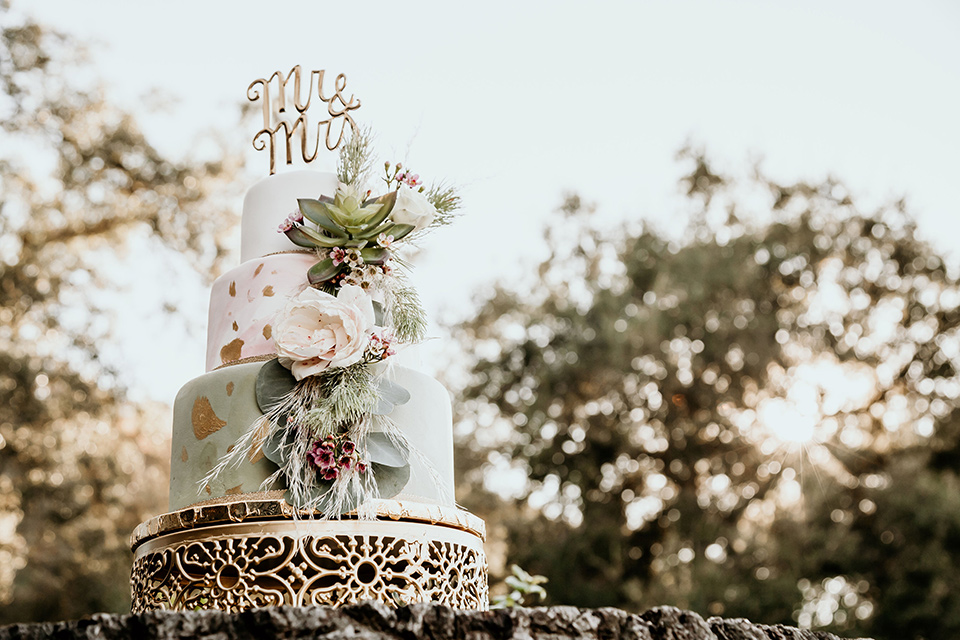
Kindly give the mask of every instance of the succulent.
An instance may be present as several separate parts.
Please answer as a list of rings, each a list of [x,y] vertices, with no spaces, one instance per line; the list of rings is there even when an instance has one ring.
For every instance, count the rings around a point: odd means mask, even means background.
[[[414,231],[414,225],[393,223],[388,218],[396,202],[397,194],[393,191],[376,198],[361,200],[353,189],[339,188],[333,198],[322,196],[318,199],[298,199],[299,209],[304,221],[294,224],[284,232],[292,242],[301,247],[324,250],[338,248],[345,249],[358,248],[362,259],[365,264],[382,265],[391,257],[388,248],[377,246],[377,238],[382,233],[399,240]],[[313,285],[330,281],[349,268],[341,261],[334,261],[333,257],[326,257],[308,270],[308,280]],[[317,228],[306,225],[307,220]]]

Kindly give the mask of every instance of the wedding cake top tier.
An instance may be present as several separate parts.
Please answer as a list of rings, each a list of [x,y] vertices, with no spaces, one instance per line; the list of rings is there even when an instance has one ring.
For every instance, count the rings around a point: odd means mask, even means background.
[[[285,235],[277,231],[278,225],[292,212],[297,210],[297,200],[303,198],[318,199],[324,196],[332,198],[337,190],[338,180],[334,173],[303,169],[269,176],[258,181],[247,193],[244,200],[241,223],[241,263],[271,254],[300,249]]]

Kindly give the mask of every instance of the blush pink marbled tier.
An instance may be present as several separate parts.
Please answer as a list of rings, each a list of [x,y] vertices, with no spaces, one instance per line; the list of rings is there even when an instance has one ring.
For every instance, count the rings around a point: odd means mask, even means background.
[[[212,286],[208,320],[206,370],[210,371],[221,365],[250,357],[272,355],[275,351],[272,335],[272,324],[277,313],[283,309],[290,298],[296,295],[308,285],[306,274],[309,268],[319,260],[313,253],[281,253],[247,261],[218,278]]]

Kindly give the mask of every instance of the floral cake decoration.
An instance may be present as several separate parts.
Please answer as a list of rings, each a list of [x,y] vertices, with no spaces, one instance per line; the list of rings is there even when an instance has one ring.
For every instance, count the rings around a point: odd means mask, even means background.
[[[277,358],[263,364],[256,382],[256,399],[263,414],[199,484],[203,488],[226,469],[263,456],[279,467],[259,489],[286,486],[285,500],[298,511],[333,518],[356,510],[363,517],[362,506],[369,498],[393,498],[410,478],[411,459],[433,468],[389,418],[394,407],[410,401],[410,393],[385,375],[398,348],[423,341],[427,319],[417,294],[406,279],[410,267],[401,257],[402,250],[435,228],[449,223],[456,217],[461,201],[454,188],[442,185],[426,188],[419,177],[401,163],[384,163],[385,193],[375,196],[363,187],[371,167],[371,134],[360,130],[341,148],[337,172],[339,184],[334,196],[298,200],[297,209],[280,222],[278,230],[300,248],[314,252],[318,261],[307,270],[304,289],[290,299],[272,326]],[[437,474],[433,481],[443,487]]]

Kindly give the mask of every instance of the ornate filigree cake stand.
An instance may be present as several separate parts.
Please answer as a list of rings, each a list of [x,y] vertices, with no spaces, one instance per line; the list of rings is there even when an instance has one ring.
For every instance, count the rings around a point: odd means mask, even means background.
[[[293,519],[290,507],[280,498],[267,497],[255,499],[247,498],[197,505],[155,517],[137,527],[130,541],[135,555],[132,572],[132,611],[213,609],[240,611],[258,607],[286,605],[320,605],[339,606],[372,598],[395,606],[419,602],[435,602],[462,609],[486,609],[489,601],[486,559],[482,544],[485,534],[484,521],[461,509],[421,503],[387,500],[378,502],[376,521],[344,517],[338,520]]]

